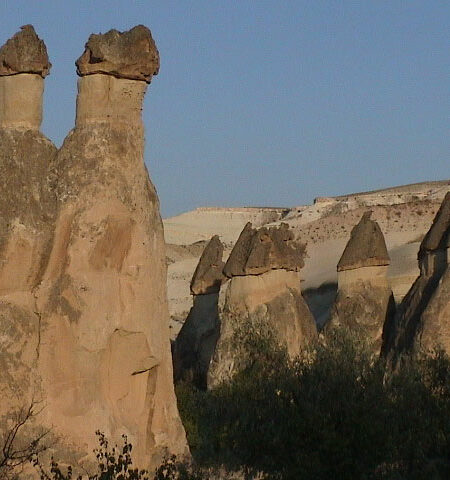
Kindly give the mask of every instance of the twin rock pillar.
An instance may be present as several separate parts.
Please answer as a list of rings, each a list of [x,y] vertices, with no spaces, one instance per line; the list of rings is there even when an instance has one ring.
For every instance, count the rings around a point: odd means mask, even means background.
[[[44,44],[27,25],[0,50],[0,165],[2,181],[0,200],[0,327],[2,335],[0,358],[1,384],[7,386],[8,399],[17,404],[23,386],[36,382],[28,391],[45,406],[38,419],[58,438],[56,459],[75,461],[91,453],[97,442],[94,433],[98,428],[114,442],[122,443],[121,434],[127,434],[138,465],[156,464],[167,452],[181,454],[186,452],[186,439],[178,413],[173,387],[168,325],[164,239],[158,199],[143,162],[144,134],[141,116],[142,103],[147,86],[159,67],[159,55],[149,30],[142,25],[124,33],[113,30],[103,35],[91,35],[77,64],[79,75],[76,124],[59,151],[38,131],[42,115],[43,78],[50,68]]]

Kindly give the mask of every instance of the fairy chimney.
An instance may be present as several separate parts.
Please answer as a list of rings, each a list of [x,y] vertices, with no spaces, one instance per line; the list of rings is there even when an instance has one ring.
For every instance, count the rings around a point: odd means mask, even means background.
[[[61,439],[60,445],[78,455],[90,452],[96,444],[94,432],[98,428],[116,443],[124,433],[133,445],[138,464],[143,466],[156,465],[166,453],[183,454],[187,452],[185,433],[178,412],[174,390],[169,336],[164,237],[157,195],[144,164],[144,130],[141,115],[142,103],[148,84],[159,69],[159,55],[149,29],[141,25],[126,32],[110,31],[105,34],[91,35],[76,66],[79,74],[76,125],[66,138],[56,160],[58,208],[54,242],[47,270],[39,290],[40,308],[45,321],[41,337],[42,350],[39,360],[47,402],[45,414]]]
[[[56,205],[52,181],[52,165],[58,149],[39,131],[42,117],[42,98],[45,76],[49,73],[50,65],[45,45],[39,38],[31,25],[26,25],[0,48],[0,305],[0,389],[2,393],[0,405],[0,432],[3,426],[2,420],[7,420],[12,410],[28,407],[32,401],[40,398],[40,378],[36,369],[40,344],[41,319],[35,292],[42,279],[51,249]]]
[[[203,251],[191,282],[191,292],[193,296],[193,305],[173,345],[174,382],[186,381],[193,383],[197,388],[206,389],[207,383],[207,374],[212,357],[214,353],[220,329],[219,310],[218,304],[221,285],[225,278],[222,272],[224,265],[222,258],[224,247],[218,236],[214,235]]]
[[[240,367],[242,362],[235,344],[235,336],[241,325],[251,324],[256,328],[263,325],[272,331],[277,341],[285,348],[291,357],[295,357],[317,334],[315,322],[302,296],[300,285],[300,270],[303,265],[305,246],[296,242],[287,224],[282,224],[277,227],[263,227],[255,230],[249,222],[244,228],[232,251],[223,271],[229,278],[221,320],[220,334],[208,374],[208,387],[215,385],[232,376]]]
[[[338,277],[338,291],[332,309],[330,322],[326,327],[326,331],[334,327],[343,326],[354,331],[358,331],[369,343],[374,353],[378,354],[381,348],[383,325],[392,318],[395,310],[395,304],[392,292],[387,279],[387,271],[390,260],[383,234],[377,222],[371,219],[371,212],[365,212],[360,221],[352,230],[349,240],[337,265]]]
[[[431,349],[437,346],[444,349],[450,355],[450,274],[449,270],[450,224],[450,191],[445,197],[436,215],[430,228],[421,243],[418,255],[420,274],[400,304],[394,321],[385,326],[385,337],[383,345],[383,355],[387,357],[394,369],[401,363],[403,355],[422,349]]]

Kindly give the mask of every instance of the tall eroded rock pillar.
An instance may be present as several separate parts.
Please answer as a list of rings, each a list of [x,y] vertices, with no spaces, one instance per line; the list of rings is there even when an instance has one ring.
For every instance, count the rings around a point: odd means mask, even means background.
[[[223,272],[224,263],[222,259],[224,248],[217,234],[211,238],[204,250],[192,278],[190,288],[193,298],[193,306],[174,343],[173,350],[174,382],[186,381],[191,382],[199,388],[206,389],[208,369],[214,353],[220,330],[219,309],[219,296],[221,285],[225,278]]]
[[[386,325],[383,346],[383,353],[395,369],[400,363],[402,356],[423,349],[443,348],[450,355],[450,208],[450,191],[445,197],[437,213],[429,230],[422,241],[418,255],[418,262],[420,274],[400,304],[394,321]]]
[[[57,158],[57,182],[58,210],[54,245],[41,294],[45,323],[42,339],[41,369],[45,374],[49,420],[66,445],[76,452],[87,453],[96,445],[95,430],[99,429],[112,439],[120,442],[122,433],[127,435],[139,464],[143,466],[157,462],[167,452],[184,453],[187,447],[184,431],[178,413],[173,386],[166,291],[165,248],[157,195],[144,164],[144,134],[141,116],[142,102],[147,86],[159,69],[159,54],[149,30],[142,25],[123,33],[113,30],[105,34],[91,35],[82,56],[76,62],[79,76],[76,125],[66,138]]]
[[[395,312],[395,304],[392,292],[388,282],[387,271],[390,261],[384,237],[382,232],[377,222],[371,219],[371,212],[365,212],[360,221],[352,230],[351,235],[337,266],[338,276],[338,291],[333,307],[330,321],[326,328],[344,326],[362,335],[367,341],[374,353],[379,353],[381,348],[383,327],[385,323],[391,320]]]
[[[41,319],[36,304],[36,291],[42,279],[51,248],[55,210],[55,199],[52,187],[51,166],[56,155],[56,148],[39,130],[42,117],[42,97],[45,78],[51,67],[44,42],[37,35],[31,25],[26,25],[0,48],[0,393],[0,431],[3,431],[3,422],[11,411],[30,406],[31,402],[41,400],[40,381],[36,369],[39,352]]]
[[[300,284],[300,270],[303,266],[305,247],[294,240],[293,234],[288,225],[283,223],[278,227],[254,229],[249,222],[241,233],[224,267],[224,273],[230,280],[227,287],[224,307],[221,317],[220,334],[208,373],[208,388],[230,378],[242,367],[245,360],[245,351],[240,350],[239,340],[248,333],[246,329],[269,329],[277,343],[286,348],[288,355],[292,358],[299,354],[302,348],[318,336],[315,321],[302,295]]]

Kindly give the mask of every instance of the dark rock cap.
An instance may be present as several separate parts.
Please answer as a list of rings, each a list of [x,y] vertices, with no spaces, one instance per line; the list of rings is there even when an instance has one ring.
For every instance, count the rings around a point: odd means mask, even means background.
[[[190,286],[191,293],[195,295],[218,293],[224,278],[223,272],[224,263],[222,260],[224,248],[222,243],[217,235],[214,235],[204,249],[192,278]]]
[[[351,236],[339,261],[337,267],[337,271],[341,271],[370,266],[385,266],[390,264],[390,259],[388,254],[384,236],[377,222],[370,219],[371,212],[365,212],[359,223],[352,229]]]
[[[419,259],[427,252],[442,249],[448,248],[450,239],[450,192],[448,192],[444,198],[442,203],[437,213],[429,230],[422,241],[419,251]]]
[[[48,56],[45,44],[37,35],[32,25],[26,25],[10,39],[0,48],[0,76],[8,76],[23,73],[39,74],[44,78],[48,75],[51,67]]]
[[[278,227],[263,227],[259,229],[253,229],[251,223],[247,223],[234,247],[224,268],[224,272],[227,277],[250,275],[259,275],[274,269],[281,269],[293,271],[299,271],[305,263],[303,262],[306,246],[295,241],[293,233],[289,228],[289,224],[283,223]]]
[[[150,83],[153,75],[158,75],[160,63],[158,50],[149,29],[141,24],[126,32],[120,32],[113,29],[104,34],[91,34],[85,46],[85,51],[76,62],[78,76],[82,76],[99,73],[108,74],[116,77],[143,81]]]

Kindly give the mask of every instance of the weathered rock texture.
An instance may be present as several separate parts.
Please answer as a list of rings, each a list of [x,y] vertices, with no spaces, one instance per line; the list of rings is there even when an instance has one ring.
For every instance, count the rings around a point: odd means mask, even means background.
[[[37,35],[32,25],[27,25],[22,27],[20,32],[18,32],[0,48],[0,76],[6,76],[24,73],[37,74],[44,78],[48,74],[51,67],[48,56],[45,44]]]
[[[303,258],[305,247],[294,242],[292,235],[285,223],[279,227],[263,228],[256,230],[252,229],[251,224],[247,224],[230,255],[224,270],[227,275],[232,277],[227,288],[223,313],[221,317],[220,335],[208,374],[208,386],[212,386],[231,376],[240,368],[242,361],[236,341],[241,329],[250,326],[257,329],[264,326],[270,329],[278,342],[286,348],[289,355],[293,357],[317,335],[315,322],[301,294],[299,270],[303,264]]]
[[[395,303],[392,292],[387,279],[387,271],[389,263],[389,258],[383,234],[377,222],[370,219],[370,212],[364,214],[360,221],[353,229],[337,268],[338,272],[338,291],[332,308],[331,317],[326,329],[343,326],[357,332],[367,340],[374,352],[379,353],[381,347],[383,326],[386,321],[390,321],[395,312]]]
[[[352,230],[350,239],[338,263],[337,270],[339,272],[347,270],[351,270],[362,267],[377,266],[385,266],[389,265],[390,261],[385,242],[384,237],[377,222],[370,220],[371,212],[366,212],[363,216],[358,224]]]
[[[445,197],[430,229],[422,241],[418,255],[420,274],[399,306],[395,320],[386,324],[384,334],[383,353],[391,362],[394,369],[403,355],[421,348],[429,349],[438,346],[444,348],[450,354],[450,310],[449,281],[450,209],[450,191]]]
[[[159,70],[159,52],[148,28],[142,25],[138,25],[127,32],[120,32],[114,29],[104,34],[92,34],[85,46],[85,51],[76,63],[78,74],[82,76],[101,73],[111,75],[115,77],[136,80],[140,80],[150,83],[153,75],[157,74]]]
[[[224,248],[218,236],[213,236],[203,251],[191,282],[191,292],[194,296],[193,305],[173,345],[174,382],[187,381],[202,389],[206,389],[207,383],[207,375],[211,359],[213,355],[219,334],[220,325],[218,304],[220,288],[225,277],[222,272],[224,265],[222,258]]]
[[[90,452],[96,442],[94,431],[98,428],[114,441],[119,441],[124,432],[132,443],[139,465],[158,462],[166,452],[181,454],[186,451],[185,435],[178,413],[174,392],[169,339],[164,242],[157,195],[146,170],[143,159],[144,139],[141,115],[141,104],[149,78],[132,80],[115,76],[126,76],[121,62],[126,60],[140,70],[147,68],[140,59],[158,55],[150,33],[144,26],[123,34],[115,31],[89,39],[87,51],[91,45],[102,70],[83,70],[78,61],[79,71],[90,75],[80,77],[75,129],[68,134],[57,157],[57,187],[58,208],[53,248],[39,294],[39,306],[43,318],[39,366],[42,373],[47,407],[43,413],[61,439],[61,445],[79,455]],[[118,68],[108,66],[116,60]],[[152,74],[158,69],[154,64]]]
[[[258,275],[274,269],[283,269],[289,271],[299,271],[304,265],[303,259],[305,250],[305,246],[294,241],[294,235],[287,224],[283,223],[278,227],[263,227],[259,229],[253,229],[251,223],[247,223],[234,247],[226,264],[224,270],[225,275],[229,277],[249,275]]]
[[[191,281],[190,287],[192,295],[199,295],[219,293],[221,285],[225,277],[223,274],[224,263],[222,259],[224,248],[222,243],[217,235],[214,235],[205,248],[201,256]]]
[[[25,26],[0,48],[0,128],[32,130],[39,131],[42,119],[42,97],[44,86],[44,77],[48,74],[51,67],[44,42],[39,39],[31,25]]]
[[[56,203],[53,190],[51,169],[57,149],[39,130],[41,114],[36,117],[34,113],[42,111],[43,72],[49,72],[38,68],[49,64],[44,44],[36,35],[31,26],[24,28],[0,49],[0,75],[4,75],[6,70],[16,74],[10,77],[0,76],[0,389],[1,393],[0,412],[0,432],[9,413],[40,399],[40,379],[36,369],[40,348],[40,334],[41,320],[36,303],[36,292],[46,268],[51,248]],[[27,86],[39,84],[39,88],[29,88],[23,91]],[[26,97],[26,101],[15,103],[17,99]],[[38,73],[23,73],[37,70]],[[45,58],[39,55],[45,51]],[[30,118],[34,121],[23,121]]]

